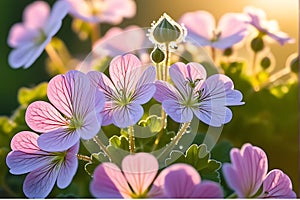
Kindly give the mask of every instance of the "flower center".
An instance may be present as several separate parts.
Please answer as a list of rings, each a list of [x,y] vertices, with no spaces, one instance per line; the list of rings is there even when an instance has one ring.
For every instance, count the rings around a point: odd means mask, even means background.
[[[67,151],[62,151],[64,152],[54,152],[52,153],[54,157],[53,156],[52,162],[53,164],[58,165],[59,165],[65,161],[65,158],[67,154]]]
[[[39,45],[43,43],[47,38],[47,36],[43,30],[39,30],[39,35],[35,40],[36,45]]]
[[[215,42],[218,41],[222,34],[222,32],[220,31],[214,30],[213,33],[213,39],[212,37],[211,42]]]
[[[83,121],[80,120],[76,117],[74,117],[70,119],[69,125],[69,129],[74,130],[81,128],[83,125]]]

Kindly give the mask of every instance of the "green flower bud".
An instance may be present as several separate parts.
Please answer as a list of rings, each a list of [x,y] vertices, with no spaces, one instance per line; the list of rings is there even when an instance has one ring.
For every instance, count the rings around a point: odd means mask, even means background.
[[[264,46],[264,43],[263,38],[258,36],[259,37],[254,38],[251,42],[251,49],[255,52],[259,52],[259,51],[263,50]]]
[[[225,56],[229,56],[232,55],[233,51],[232,48],[228,47],[230,48],[226,48],[223,52],[224,57]]]
[[[292,72],[297,73],[299,72],[299,56],[298,56],[293,59],[292,60],[290,64],[291,70]]]
[[[151,59],[154,63],[158,63],[157,64],[161,62],[165,59],[165,55],[164,52],[159,48],[157,47],[152,51],[150,57],[151,55]]]
[[[260,63],[261,67],[265,70],[269,68],[271,64],[271,62],[270,58],[266,56],[267,57],[262,58],[261,62]]]

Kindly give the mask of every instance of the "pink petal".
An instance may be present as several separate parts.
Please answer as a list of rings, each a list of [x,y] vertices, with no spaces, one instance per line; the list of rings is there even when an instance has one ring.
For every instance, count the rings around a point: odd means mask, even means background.
[[[261,197],[266,198],[264,197],[271,198],[296,198],[296,194],[292,189],[292,184],[290,178],[280,170],[274,169],[267,174],[266,178],[263,182],[263,191]]]
[[[28,131],[21,131],[14,136],[11,141],[11,149],[14,151],[21,151],[31,153],[41,149],[37,146],[37,139],[39,136],[35,133]]]
[[[113,59],[110,64],[109,71],[111,79],[115,86],[117,90],[124,90],[124,93],[125,91],[127,96],[128,94],[127,93],[133,90],[136,85],[137,82],[140,78],[143,72],[142,64],[141,62],[135,55],[131,54],[127,54],[123,56],[118,56]]]
[[[53,188],[59,172],[59,167],[58,167],[54,164],[49,164],[44,166],[29,173],[26,177],[23,184],[23,190],[25,195],[29,198],[46,198]]]
[[[105,103],[105,106],[103,110],[100,114],[103,118],[102,119],[102,126],[106,126],[112,124],[113,122],[113,115],[114,107],[115,107],[113,103],[113,102],[110,101]]]
[[[189,122],[191,121],[193,117],[193,113],[191,109],[188,107],[181,105],[178,101],[174,100],[165,100],[164,102],[163,100],[162,106],[166,113],[175,121],[181,123]]]
[[[72,131],[67,129],[69,128],[63,129],[65,128],[61,128],[50,132],[44,133],[38,138],[38,146],[43,150],[52,152],[63,151],[67,150],[78,142],[80,138],[80,136],[77,131]]]
[[[163,187],[167,198],[185,198],[192,197],[192,195],[196,185],[200,183],[201,179],[198,173],[194,168],[189,165],[179,163],[181,164],[174,164],[164,169],[159,175],[153,184],[154,186],[159,187]]]
[[[196,186],[193,192],[190,197],[191,198],[222,198],[224,197],[223,192],[221,187],[218,183],[211,181],[204,181],[197,185]]]
[[[128,182],[135,193],[135,194],[140,195],[144,193],[150,185],[154,179],[157,173],[158,169],[158,163],[155,157],[152,155],[148,153],[138,153],[133,155],[129,155],[124,158],[122,162],[122,170]]]
[[[138,81],[136,85],[136,89],[134,90],[133,97],[133,101],[138,104],[142,104],[146,103],[151,99],[155,92],[155,87],[154,83],[156,74],[155,73],[155,68],[151,66],[152,67],[149,67],[144,71],[142,75]]]
[[[49,16],[50,11],[50,7],[49,6],[46,2],[40,1],[36,1],[25,8],[23,15],[23,20],[25,24],[26,27],[33,29],[39,29],[43,27],[47,21]]]
[[[77,155],[79,148],[79,143],[78,141],[75,145],[68,150],[67,149],[67,154],[65,158],[63,164],[62,162],[61,166],[57,180],[57,186],[62,189],[67,187],[71,182],[73,178],[76,173],[78,166],[78,160],[76,155]]]
[[[16,23],[18,24],[13,25],[11,29],[10,30],[8,37],[8,43],[11,47],[15,48],[19,46],[26,45],[26,43],[30,42],[30,40],[34,40],[34,38],[36,38],[39,33],[35,30],[31,30],[27,28],[21,23]]]
[[[25,118],[25,120],[28,126],[35,131],[42,133],[51,131],[59,128],[68,126],[68,121],[50,104],[46,102],[41,101],[38,101],[31,103],[28,107],[26,111]]]
[[[95,169],[92,181],[90,185],[90,190],[93,196],[99,198],[130,198],[132,193],[124,176],[121,171],[115,164],[111,163],[105,163],[101,164]]]
[[[188,36],[192,38],[201,45],[204,46],[210,44],[210,41],[213,37],[213,32],[215,29],[215,20],[213,16],[208,12],[204,11],[198,11],[194,12],[190,12],[185,14],[180,18],[179,22],[184,24],[188,31]]]
[[[181,95],[178,92],[174,87],[174,86],[166,82],[162,81],[157,81],[155,82],[156,90],[154,96],[154,97],[157,101],[161,103],[166,100],[177,100],[182,99]]]
[[[143,109],[141,105],[134,103],[132,103],[127,105],[115,107],[113,111],[113,123],[117,126],[121,128],[125,128],[129,126],[131,126],[137,123],[139,119],[143,116]]]
[[[232,165],[227,164],[223,166],[223,172],[226,180],[230,188],[231,188],[239,195],[237,196],[244,198],[253,196],[257,192],[261,185],[266,175],[268,166],[267,159],[265,152],[261,149],[250,144],[245,144],[240,151],[235,148],[231,150],[230,154]]]

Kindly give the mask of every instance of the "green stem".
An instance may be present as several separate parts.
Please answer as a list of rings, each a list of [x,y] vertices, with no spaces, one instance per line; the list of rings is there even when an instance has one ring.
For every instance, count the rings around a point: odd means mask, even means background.
[[[190,124],[190,122],[185,122],[187,123],[184,123],[176,135],[173,139],[171,143],[157,156],[157,160],[158,159],[166,154],[166,153],[169,154],[174,147],[175,147],[182,136],[183,136]]]
[[[50,59],[55,63],[56,63],[59,68],[59,72],[61,73],[65,73],[66,72],[65,65],[63,61],[51,43],[51,41],[46,47],[45,49]]]
[[[161,111],[161,116],[162,124],[161,129],[158,134],[156,139],[152,148],[152,151],[154,151],[157,147],[162,136],[164,132],[164,130],[166,127],[166,114],[164,110],[163,111],[163,107]]]
[[[113,156],[111,155],[109,151],[107,151],[106,147],[102,142],[96,135],[93,139],[103,152],[108,156],[111,161],[112,161]]]
[[[169,45],[168,43],[164,44],[166,45],[166,55],[165,62],[164,71],[164,75],[163,79],[164,81],[168,81],[168,69],[170,58]]]
[[[226,198],[230,199],[233,198],[237,198],[238,197],[236,193],[233,193]]]
[[[252,63],[252,73],[256,78],[256,66],[257,54],[258,53],[254,52]]]
[[[90,157],[89,157],[85,155],[77,154],[76,154],[78,159],[81,160],[88,162],[90,162],[91,164],[92,160]]]
[[[134,134],[134,130],[133,126],[129,126],[128,128],[129,142],[129,146],[130,154],[134,154],[135,150],[135,141]]]
[[[212,59],[215,64],[216,61],[216,51],[214,47],[211,47],[211,53]]]

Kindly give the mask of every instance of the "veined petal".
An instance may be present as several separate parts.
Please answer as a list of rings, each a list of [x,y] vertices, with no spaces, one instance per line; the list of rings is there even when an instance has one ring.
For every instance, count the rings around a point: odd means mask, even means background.
[[[102,126],[106,126],[112,124],[113,122],[113,115],[114,109],[115,107],[113,102],[111,101],[107,101],[106,103],[105,101],[105,106],[101,113],[100,114],[102,117]]]
[[[140,78],[143,72],[142,64],[141,62],[135,55],[131,54],[127,54],[123,56],[118,56],[113,59],[110,64],[109,71],[111,79],[115,86],[117,90],[122,90],[127,94],[135,88],[137,82]]]
[[[193,35],[200,38],[203,39],[199,41],[201,46],[202,45],[207,45],[207,42],[211,40],[213,37],[213,32],[215,29],[215,20],[213,16],[208,12],[204,11],[198,11],[194,12],[189,12],[185,14],[180,18],[179,22],[184,24],[188,31],[188,35]],[[201,42],[204,41],[205,43]]]
[[[75,145],[68,150],[64,160],[62,164],[61,162],[61,165],[57,180],[57,186],[62,189],[67,187],[71,182],[73,178],[76,173],[78,166],[78,160],[76,155],[77,155],[79,148],[79,143],[78,141]]]
[[[168,100],[175,100],[179,101],[180,98],[182,101],[182,98],[180,94],[178,92],[174,87],[174,86],[166,82],[162,81],[156,81],[155,83],[156,89],[154,95],[154,97],[157,101],[162,103],[163,101]]]
[[[14,151],[20,151],[30,153],[38,151],[40,149],[37,144],[37,138],[39,137],[36,133],[29,131],[21,131],[14,136],[11,141],[11,149]]]
[[[92,182],[91,181],[90,188],[91,193],[94,197],[101,198],[130,198],[132,192],[128,185],[128,184],[124,176],[118,166],[113,163],[105,163],[101,164],[95,169]]]
[[[239,195],[237,196],[243,198],[248,197],[252,197],[257,192],[266,176],[268,166],[267,159],[265,152],[259,148],[251,145],[252,144],[244,144],[240,151],[234,147],[230,152],[230,156],[232,164],[223,164],[223,171],[226,181],[231,189],[232,189]]]
[[[193,118],[193,114],[192,110],[188,107],[181,105],[178,101],[174,100],[166,100],[162,102],[162,106],[166,113],[175,121],[181,123],[190,122],[192,119]]]
[[[80,137],[79,133],[76,131],[69,130],[66,128],[61,128],[56,130],[41,134],[37,141],[38,142],[38,146],[43,150],[53,152],[63,151],[68,149],[74,145],[79,141]]]
[[[162,171],[152,185],[157,186],[164,187],[165,195],[165,197],[170,198],[185,198],[192,197],[192,195],[196,185],[200,183],[201,179],[198,173],[194,168],[189,165],[180,163],[181,164],[174,164],[166,168]]]
[[[105,98],[107,101],[116,100],[118,97],[118,95],[114,85],[111,81],[104,73],[95,71],[91,71],[87,74],[93,86],[99,89],[104,94]]]
[[[130,104],[122,106],[116,106],[113,111],[113,123],[117,126],[121,128],[125,128],[132,125],[136,124],[141,117],[142,117],[144,112],[142,106],[138,104],[134,103],[130,103]]]
[[[154,179],[157,173],[158,169],[158,163],[155,157],[152,155],[148,153],[138,153],[133,155],[129,155],[124,158],[122,162],[122,170],[128,182],[135,193],[135,194],[140,195],[144,194],[144,193],[150,185]]]
[[[83,123],[81,127],[76,129],[77,133],[78,134],[79,134],[81,138],[86,140],[91,139],[99,132],[100,128],[99,117],[97,118],[96,112],[95,111],[91,111],[86,113],[84,119],[82,119],[83,121]]]
[[[67,126],[69,124],[67,120],[50,104],[47,102],[41,101],[37,101],[32,103],[28,106],[28,107],[26,111],[25,118],[25,120],[28,126],[35,131],[42,133],[47,132],[63,127]]]
[[[58,176],[59,170],[60,167],[58,167],[54,164],[49,163],[49,164],[35,170],[29,173],[26,177],[23,184],[23,190],[25,195],[29,198],[46,198],[53,188],[56,180]]]
[[[49,6],[46,2],[40,1],[36,1],[25,8],[23,15],[23,20],[25,24],[26,27],[33,29],[38,29],[43,27],[47,21],[49,16],[50,11],[50,7]]]
[[[265,198],[296,198],[296,194],[292,189],[292,184],[290,178],[280,170],[276,169],[274,169],[267,174],[266,178],[263,182],[263,191],[260,197]]]
[[[211,181],[204,181],[199,184],[195,186],[194,190],[190,197],[191,198],[222,198],[224,197],[223,192],[221,187],[218,183]]]

